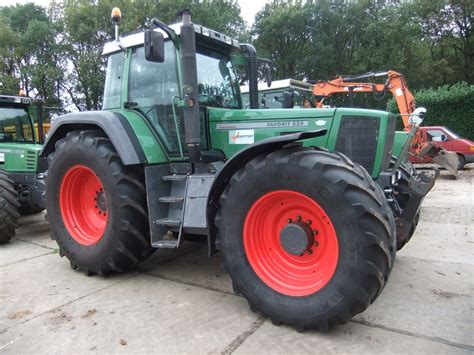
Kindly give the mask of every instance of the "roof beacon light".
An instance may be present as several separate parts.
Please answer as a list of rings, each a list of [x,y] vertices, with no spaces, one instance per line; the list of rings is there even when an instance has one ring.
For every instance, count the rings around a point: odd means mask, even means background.
[[[114,24],[115,30],[115,40],[120,47],[122,48],[122,46],[120,42],[119,31],[119,24],[122,18],[121,10],[117,7],[114,7],[112,10],[111,17]]]

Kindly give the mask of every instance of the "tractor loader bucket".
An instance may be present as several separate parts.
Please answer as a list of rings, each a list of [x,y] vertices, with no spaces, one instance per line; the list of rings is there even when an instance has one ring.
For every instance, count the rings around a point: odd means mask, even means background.
[[[453,152],[450,152],[445,149],[441,147],[436,146],[429,142],[420,152],[421,157],[426,155],[431,157],[434,163],[447,170],[450,174],[455,176],[457,178],[458,174],[458,170],[459,160],[457,154]]]

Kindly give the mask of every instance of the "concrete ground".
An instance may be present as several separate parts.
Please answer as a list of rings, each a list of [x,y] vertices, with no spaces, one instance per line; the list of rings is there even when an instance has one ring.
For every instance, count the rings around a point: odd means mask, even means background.
[[[219,256],[207,259],[205,246],[189,243],[176,252],[159,251],[136,272],[104,278],[88,277],[71,269],[67,260],[59,257],[55,243],[50,240],[48,226],[42,214],[22,219],[17,236],[10,244],[0,246],[0,353],[112,353],[121,352],[144,353],[222,353],[226,354],[273,353],[474,353],[474,165],[471,169],[463,172],[458,180],[451,180],[444,171],[425,201],[419,226],[412,240],[399,254],[389,282],[376,302],[346,325],[337,327],[328,333],[309,331],[301,334],[286,326],[274,326],[264,315],[251,313],[244,298],[233,294],[229,277],[220,270]]]

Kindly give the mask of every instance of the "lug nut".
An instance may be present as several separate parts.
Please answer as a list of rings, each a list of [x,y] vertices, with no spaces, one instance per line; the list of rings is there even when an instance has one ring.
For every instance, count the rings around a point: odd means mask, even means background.
[[[292,219],[290,218],[288,218],[287,222],[290,223],[292,223]]]
[[[301,219],[301,216],[298,215],[297,217],[297,221],[301,221],[302,217]]]
[[[316,241],[314,241],[314,246],[319,246],[319,243]]]
[[[313,224],[312,223],[311,219],[310,221],[309,219],[306,223],[309,225]]]
[[[320,232],[319,231],[315,229],[314,231],[313,229],[313,234],[316,235]]]
[[[310,249],[307,251],[310,256],[312,253],[313,253],[311,249]]]

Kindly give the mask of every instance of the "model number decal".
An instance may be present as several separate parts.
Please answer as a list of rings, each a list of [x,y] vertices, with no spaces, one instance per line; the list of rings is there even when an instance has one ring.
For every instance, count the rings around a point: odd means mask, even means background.
[[[274,121],[256,122],[234,123],[221,123],[216,125],[217,130],[222,130],[255,129],[264,128],[280,128],[305,127],[309,125],[309,121],[305,120],[290,120],[292,121],[286,120],[288,121]]]
[[[253,144],[255,140],[254,130],[233,130],[229,131],[229,144]]]

